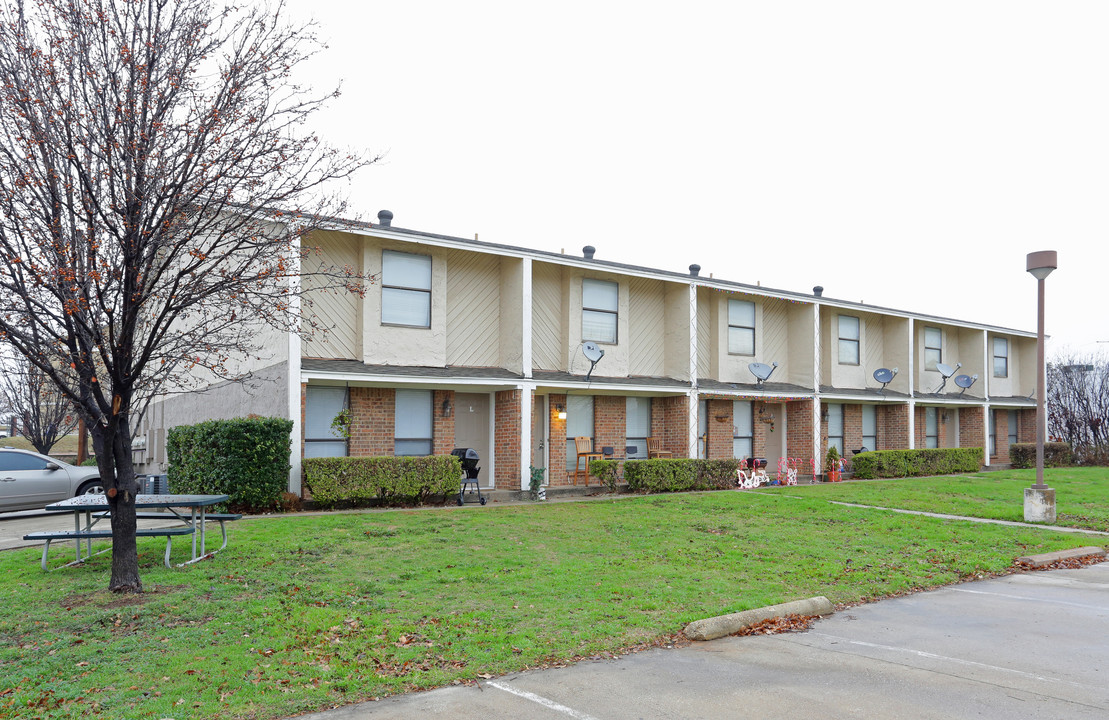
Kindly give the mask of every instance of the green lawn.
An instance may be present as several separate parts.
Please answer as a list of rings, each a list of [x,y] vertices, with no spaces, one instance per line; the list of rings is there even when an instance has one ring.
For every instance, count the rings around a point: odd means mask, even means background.
[[[428,688],[660,642],[694,619],[822,594],[837,603],[852,603],[1008,570],[1017,556],[1101,542],[1088,536],[892,514],[828,504],[822,488],[792,487],[770,492],[721,492],[572,503],[284,516],[233,523],[229,548],[210,561],[172,571],[160,566],[160,540],[139,540],[147,594],[121,597],[106,593],[108,554],[85,565],[42,574],[36,549],[0,552],[0,717],[275,718],[419,688]],[[63,545],[52,557],[65,562],[73,550]]]
[[[961,476],[895,479],[801,486],[790,489],[809,497],[871,505],[1023,522],[1023,489],[1035,483],[1035,470],[1008,470]],[[1046,470],[1046,483],[1056,490],[1057,525],[1109,532],[1109,468],[1055,468]]]

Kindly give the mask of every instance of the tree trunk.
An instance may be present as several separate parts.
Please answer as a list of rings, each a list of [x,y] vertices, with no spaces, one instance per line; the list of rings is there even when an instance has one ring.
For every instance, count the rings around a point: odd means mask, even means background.
[[[113,534],[111,574],[108,590],[119,593],[143,593],[139,572],[136,538],[137,523],[135,502],[138,486],[129,450],[115,424],[106,428],[97,424],[92,427],[93,444],[111,513],[111,525]]]

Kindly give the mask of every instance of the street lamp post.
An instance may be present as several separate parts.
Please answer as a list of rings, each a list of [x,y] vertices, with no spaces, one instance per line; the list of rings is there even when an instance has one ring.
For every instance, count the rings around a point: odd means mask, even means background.
[[[1048,488],[1044,482],[1044,447],[1046,431],[1045,397],[1046,393],[1045,354],[1045,279],[1057,266],[1057,251],[1040,251],[1027,254],[1026,270],[1038,280],[1037,385],[1036,483],[1024,491],[1024,514],[1026,522],[1042,522],[1053,523],[1056,517],[1055,489]]]

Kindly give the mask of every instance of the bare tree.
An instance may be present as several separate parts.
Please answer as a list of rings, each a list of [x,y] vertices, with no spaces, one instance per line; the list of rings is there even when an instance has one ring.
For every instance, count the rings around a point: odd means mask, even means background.
[[[1109,360],[1104,356],[1063,355],[1047,365],[1048,431],[1050,435],[1070,444],[1081,462],[1102,463],[1109,459]]]
[[[78,418],[70,401],[54,385],[40,369],[21,356],[0,358],[0,366],[3,370],[0,374],[0,408],[7,408],[16,419],[20,432],[40,453],[48,454],[59,439],[73,431],[78,423]]]
[[[43,373],[87,423],[112,512],[113,547],[110,590],[141,592],[135,537],[134,499],[138,486],[131,458],[131,425],[154,394],[238,376],[235,360],[259,352],[258,330],[264,325],[293,330],[297,327],[301,240],[320,218],[343,213],[345,204],[326,189],[376,159],[331,149],[304,128],[307,120],[334,93],[319,97],[293,82],[292,71],[320,48],[310,26],[290,26],[281,19],[284,8],[214,7],[210,0],[5,0],[0,15],[0,336]],[[362,279],[349,270],[324,270],[333,286],[361,291]]]

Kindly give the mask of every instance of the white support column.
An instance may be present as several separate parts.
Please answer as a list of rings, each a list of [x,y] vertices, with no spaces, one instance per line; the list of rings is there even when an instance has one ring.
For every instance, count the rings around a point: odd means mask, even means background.
[[[522,294],[521,311],[522,343],[521,352],[523,377],[528,379],[532,378],[533,354],[533,272],[532,259],[524,257],[522,261]],[[531,423],[525,423],[529,428]]]
[[[522,384],[518,386],[520,393],[520,458],[519,462],[520,478],[520,489],[525,491],[529,489],[532,445],[532,412],[534,386],[529,384]]]
[[[297,236],[294,240],[294,251],[289,261],[291,266],[290,280],[291,292],[290,304],[293,317],[297,318],[297,326],[288,335],[286,371],[288,416],[293,424],[291,435],[290,468],[288,479],[288,491],[299,496],[301,492],[302,458],[303,449],[302,436],[301,377],[301,365],[302,343],[299,333],[299,319],[302,306],[300,299],[300,240]]]
[[[908,392],[909,396],[907,424],[908,436],[908,449],[915,449],[915,403],[914,399],[917,379],[916,366],[915,339],[915,321],[912,317],[908,319],[909,324],[908,343],[909,347],[908,362],[908,371],[909,375]]]
[[[691,281],[689,285],[689,345],[688,349],[689,357],[688,371],[691,388],[688,395],[687,422],[687,458],[697,458],[698,437],[698,413],[699,397],[698,374],[698,305],[697,298],[698,284]]]
[[[983,450],[984,454],[983,463],[986,468],[990,467],[990,438],[991,430],[994,430],[993,425],[993,415],[992,410],[988,402],[980,408],[984,415],[983,429],[984,433],[983,442]]]

